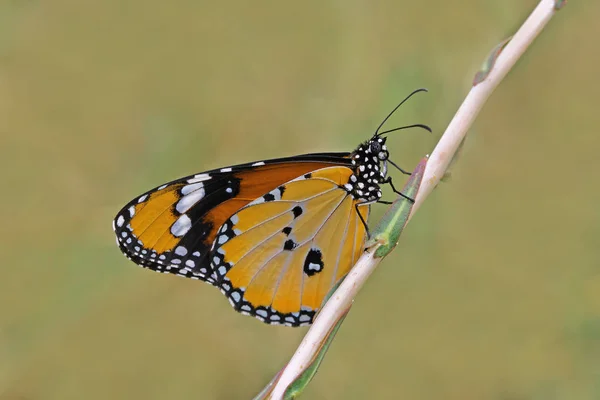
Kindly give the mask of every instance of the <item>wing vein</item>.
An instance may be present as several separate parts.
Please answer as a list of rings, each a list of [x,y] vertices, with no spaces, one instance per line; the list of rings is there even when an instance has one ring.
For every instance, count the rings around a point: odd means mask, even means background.
[[[296,248],[301,247],[306,244],[314,241],[314,239],[324,226],[331,217],[339,208],[342,203],[346,200],[347,196],[346,194],[329,215],[315,232],[311,239],[309,239],[300,244],[298,244]],[[268,264],[272,259],[276,257],[284,251],[281,249],[276,252],[261,265],[254,274],[246,286],[249,288],[253,281]],[[254,247],[238,260],[238,262],[245,257],[254,251],[259,245]],[[279,230],[265,240],[259,244],[263,244],[281,232]],[[302,305],[302,292],[300,292],[301,297],[300,302]],[[281,274],[280,279],[282,278],[283,274]],[[304,273],[303,277],[302,281],[304,281]]]
[[[324,226],[326,224],[339,208],[341,204],[345,201],[348,196],[348,194],[346,194],[338,204],[335,208],[324,221],[321,225],[315,232],[315,233],[310,241],[312,245],[313,244],[316,237],[321,230]],[[302,305],[304,282],[306,278],[306,274],[302,274],[302,291],[300,292],[301,296],[300,303]],[[309,242],[309,239],[302,244],[303,245]]]
[[[240,237],[246,233],[250,232],[255,229],[282,216],[291,211],[292,210],[286,210],[268,219],[266,219],[255,225],[235,237]],[[311,200],[318,197],[326,194],[332,191],[339,189],[339,187],[336,187],[324,192],[323,192],[311,197],[305,199],[301,201],[281,200],[277,200],[277,202],[287,202],[295,204],[301,204],[307,200]],[[260,242],[254,247],[249,250],[246,254],[247,254],[255,250],[258,246],[266,241],[265,239],[264,241]],[[215,244],[218,242],[216,237],[211,250],[216,249]],[[273,236],[269,236],[267,240],[271,238]],[[255,204],[255,205],[264,204],[264,203]],[[250,204],[246,207],[254,205]]]

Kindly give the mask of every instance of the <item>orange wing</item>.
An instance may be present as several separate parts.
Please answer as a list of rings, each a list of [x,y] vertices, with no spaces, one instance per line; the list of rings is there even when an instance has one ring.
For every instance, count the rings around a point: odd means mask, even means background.
[[[351,269],[363,250],[366,232],[357,212],[356,202],[343,187],[352,173],[351,169],[341,166],[320,169],[280,186],[266,195],[248,204],[228,219],[219,230],[211,252],[213,279],[237,310],[271,324],[284,324],[294,326],[310,324],[329,290]],[[369,212],[369,207],[358,208],[366,222]]]
[[[325,153],[262,161],[209,171],[179,179],[151,190],[129,202],[117,215],[113,222],[118,245],[123,253],[134,262],[146,268],[166,273],[171,273],[211,282],[210,250],[218,230],[227,219],[241,208],[287,182],[312,171],[332,165],[348,164],[347,153]]]

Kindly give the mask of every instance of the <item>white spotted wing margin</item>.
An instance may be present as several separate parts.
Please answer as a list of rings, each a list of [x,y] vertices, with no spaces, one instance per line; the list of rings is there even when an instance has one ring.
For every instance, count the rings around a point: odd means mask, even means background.
[[[337,179],[327,179],[319,176],[321,171],[327,175],[348,168],[342,167],[329,167],[295,179],[248,204],[226,221],[219,231],[211,251],[211,267],[215,283],[228,298],[234,308],[244,314],[253,316],[266,323],[293,326],[310,325],[323,300],[331,288],[349,271],[363,251],[366,233],[355,207],[356,202],[344,187],[344,176]],[[364,219],[368,219],[369,205],[358,207]]]

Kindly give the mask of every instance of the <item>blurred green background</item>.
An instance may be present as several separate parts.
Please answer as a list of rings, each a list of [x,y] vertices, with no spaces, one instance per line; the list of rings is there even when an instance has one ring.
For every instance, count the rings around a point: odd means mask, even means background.
[[[128,0],[74,1],[0,0],[0,151],[3,178],[0,234],[3,252],[0,285],[0,400],[75,399],[248,399],[258,392],[289,358],[307,329],[272,327],[235,313],[221,294],[203,283],[144,271],[125,259],[115,245],[110,221],[123,204],[146,189],[181,176],[231,164],[316,151],[349,151],[370,135],[384,116],[413,89],[424,86],[431,92],[411,99],[392,119],[388,127],[420,122],[431,125],[434,135],[418,130],[392,134],[388,142],[393,160],[410,170],[423,155],[430,152],[471,85],[471,79],[493,46],[514,32],[538,2],[534,0],[401,2],[395,1],[217,2]],[[572,1],[555,17],[488,102],[474,126],[450,180],[439,187],[414,218],[393,255],[386,259],[364,288],[305,397],[309,399],[600,399],[600,132],[599,1]],[[386,207],[378,206],[373,216],[379,217]]]

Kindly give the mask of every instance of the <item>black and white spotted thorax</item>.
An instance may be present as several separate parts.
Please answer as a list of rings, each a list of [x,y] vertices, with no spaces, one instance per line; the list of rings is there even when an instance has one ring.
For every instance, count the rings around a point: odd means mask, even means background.
[[[385,144],[386,138],[375,136],[368,141],[363,143],[350,155],[352,165],[353,173],[350,177],[348,183],[344,185],[344,189],[349,192],[353,198],[364,203],[368,203],[375,202],[381,198],[382,194],[380,186],[385,181],[387,174],[387,161],[389,154]]]

